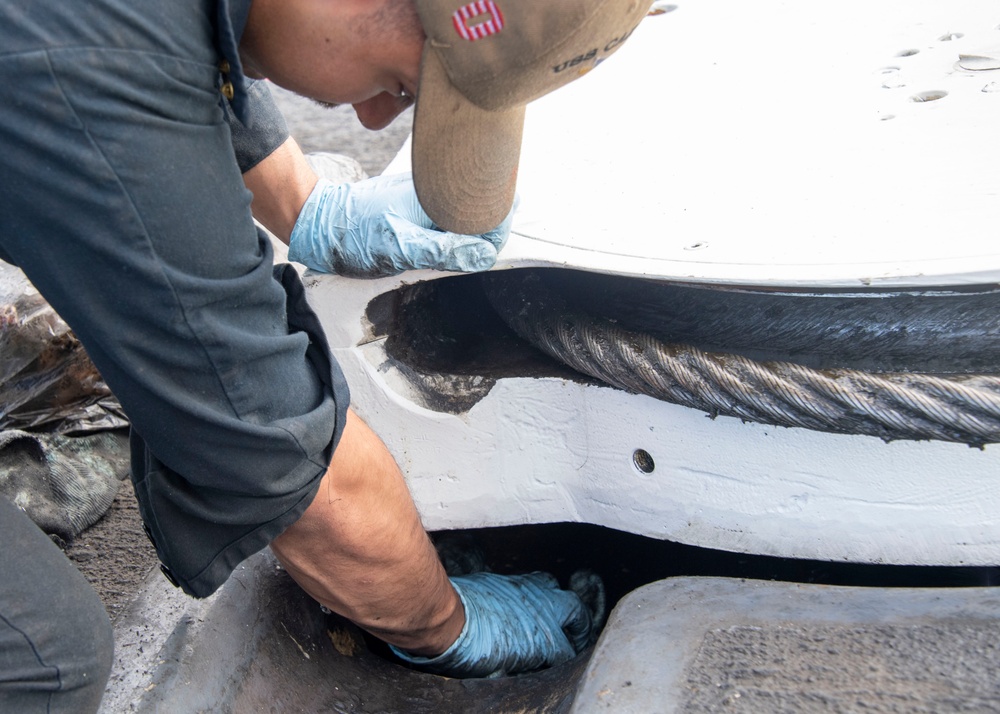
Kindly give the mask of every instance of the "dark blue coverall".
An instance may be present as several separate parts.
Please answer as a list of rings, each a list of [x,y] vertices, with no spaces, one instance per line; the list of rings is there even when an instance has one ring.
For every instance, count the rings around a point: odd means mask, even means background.
[[[144,522],[168,579],[199,598],[215,591],[241,561],[264,547],[300,516],[312,499],[345,423],[349,392],[293,269],[274,265],[270,242],[254,226],[242,175],[284,141],[288,133],[263,84],[245,81],[236,52],[251,0],[0,0],[0,257],[19,266],[74,331],[131,419],[132,478]],[[58,550],[18,509],[3,501],[0,510],[0,711],[86,711],[98,705],[110,660],[110,628],[99,601]]]

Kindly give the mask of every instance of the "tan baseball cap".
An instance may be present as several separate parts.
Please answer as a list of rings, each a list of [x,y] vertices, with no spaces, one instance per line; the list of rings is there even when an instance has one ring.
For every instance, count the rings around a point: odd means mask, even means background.
[[[588,72],[621,46],[648,11],[651,0],[475,0],[415,0],[426,36],[413,126],[412,159],[414,180],[420,204],[438,227],[459,233],[478,234],[491,230],[504,220],[513,204],[526,104]]]

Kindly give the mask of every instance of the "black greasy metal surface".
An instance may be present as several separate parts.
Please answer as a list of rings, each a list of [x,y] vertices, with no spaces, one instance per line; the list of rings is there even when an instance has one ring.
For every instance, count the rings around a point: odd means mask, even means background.
[[[488,394],[500,377],[534,377],[553,375],[579,380],[588,379],[550,358],[518,337],[500,318],[486,299],[478,275],[440,279],[405,287],[378,297],[369,304],[366,312],[374,337],[386,337],[386,354],[423,397],[423,406],[437,411],[460,413],[467,411]]]
[[[420,673],[382,656],[358,628],[335,615],[325,614],[279,567],[271,554],[265,552],[253,557],[226,585],[210,609],[200,619],[179,621],[156,658],[157,664],[133,699],[133,711],[238,714],[249,712],[285,712],[387,714],[561,713],[567,711],[589,652],[564,665],[548,670],[508,678],[460,680]]]
[[[846,368],[877,372],[965,373],[994,374],[1000,370],[996,355],[1000,349],[1000,289],[995,285],[964,289],[891,292],[871,290],[782,292],[682,285],[625,277],[558,269],[534,269],[489,273],[483,277],[486,292],[492,299],[510,302],[536,285],[559,295],[571,308],[613,321],[624,329],[651,335],[667,343],[686,344],[710,352],[728,352],[753,359],[787,361],[818,369]]]
[[[595,662],[589,652],[568,664],[550,670],[504,679],[456,680],[415,672],[386,657],[385,650],[341,618],[323,614],[317,604],[301,591],[267,551],[247,560],[203,610],[191,610],[191,605],[203,602],[182,598],[180,615],[171,615],[161,595],[145,600],[139,618],[124,618],[129,629],[144,630],[133,639],[117,632],[122,666],[106,699],[108,712],[204,712],[238,714],[246,712],[366,712],[456,714],[484,712],[565,712],[578,701],[583,672]],[[942,587],[979,586],[997,582],[997,568],[948,568],[863,565],[792,560],[721,552],[656,540],[586,524],[547,524],[433,534],[439,548],[451,540],[446,560],[450,572],[487,568],[495,572],[548,571],[565,583],[571,573],[585,567],[598,573],[605,581],[609,607],[650,581],[689,575],[711,575],[760,581],[774,580],[883,587]],[[627,660],[630,653],[625,649],[603,655],[604,666]],[[164,630],[161,640],[148,636],[147,629]],[[470,556],[459,563],[454,554]],[[156,610],[162,602],[168,612]]]
[[[409,669],[377,654],[361,631],[350,623],[333,615],[302,623],[294,642],[280,614],[269,624],[273,635],[262,641],[231,707],[232,712],[261,711],[356,712],[414,714],[443,714],[451,712],[550,712],[554,714],[567,711],[585,658],[581,658],[563,667],[513,678],[459,680],[425,674]],[[272,613],[281,613],[281,606],[295,586],[285,578],[271,582]]]

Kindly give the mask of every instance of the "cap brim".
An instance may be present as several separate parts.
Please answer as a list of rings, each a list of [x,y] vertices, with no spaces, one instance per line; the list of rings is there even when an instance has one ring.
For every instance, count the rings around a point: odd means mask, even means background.
[[[443,65],[428,41],[424,49],[413,129],[412,156],[414,184],[422,207],[439,228],[463,234],[480,234],[493,229],[505,219],[513,205],[525,110],[523,105],[501,111],[487,111],[471,103],[452,86]]]

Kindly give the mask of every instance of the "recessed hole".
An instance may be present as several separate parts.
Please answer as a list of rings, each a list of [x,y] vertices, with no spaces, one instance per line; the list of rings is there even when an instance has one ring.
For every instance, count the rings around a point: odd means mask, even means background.
[[[985,86],[982,90],[983,93],[995,93],[1000,92],[1000,82],[991,82]]]
[[[882,88],[891,89],[899,88],[906,86],[900,75],[900,68],[895,66],[887,66],[880,69],[878,72],[882,77]]]
[[[958,68],[973,71],[991,71],[1000,69],[1000,57],[985,55],[973,55],[959,54]]]
[[[964,37],[964,33],[958,32],[948,33],[938,38],[939,41],[951,41],[960,39]]]
[[[921,51],[917,49],[908,49],[898,52],[896,57],[909,57],[917,54]]]
[[[932,90],[919,93],[911,97],[911,101],[918,103],[930,102],[940,100],[949,94],[943,90]]]
[[[647,14],[650,16],[666,14],[667,13],[672,12],[678,9],[677,5],[664,2],[658,0],[652,4]]]
[[[642,449],[637,449],[633,454],[633,462],[636,468],[642,473],[649,474],[653,472],[655,468],[655,464],[651,455],[646,451]]]
[[[889,115],[884,115],[880,117],[881,122],[882,121],[886,121],[891,120],[895,118],[895,115],[891,114],[887,114]]]
[[[709,244],[706,242],[698,242],[685,247],[684,250],[688,250],[691,251],[696,250],[700,250],[708,247]]]

